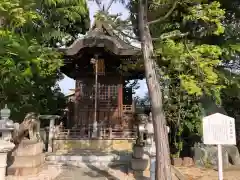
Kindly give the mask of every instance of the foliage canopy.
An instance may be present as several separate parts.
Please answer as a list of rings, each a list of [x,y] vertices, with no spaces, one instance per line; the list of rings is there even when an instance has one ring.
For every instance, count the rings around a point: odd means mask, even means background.
[[[157,70],[159,74],[159,80],[163,88],[164,94],[165,114],[168,122],[172,129],[172,144],[176,144],[177,148],[181,151],[183,147],[183,138],[189,137],[194,134],[201,134],[201,121],[204,109],[202,108],[201,101],[204,96],[210,96],[214,102],[219,106],[223,106],[229,96],[229,91],[233,88],[237,91],[239,84],[239,76],[229,72],[239,70],[239,36],[239,8],[239,2],[220,0],[216,1],[196,0],[185,0],[181,1],[175,0],[152,0],[148,5],[148,23],[154,43],[154,47],[155,59],[158,65]],[[133,30],[138,38],[139,34],[138,25],[138,0],[133,0],[128,6],[131,13],[131,21],[134,26]],[[235,94],[234,99],[237,99]]]
[[[15,120],[21,120],[25,113],[31,111],[42,113],[55,114],[64,108],[65,102],[64,96],[60,91],[60,89],[56,83],[63,77],[59,70],[60,66],[63,65],[61,54],[52,48],[59,42],[62,46],[75,39],[79,33],[84,33],[88,29],[89,21],[87,5],[85,0],[71,0],[67,1],[57,0],[7,0],[2,0],[0,6],[1,25],[0,30],[0,66],[1,70],[0,75],[1,80],[0,85],[0,96],[1,106],[7,103],[13,112],[12,117]]]

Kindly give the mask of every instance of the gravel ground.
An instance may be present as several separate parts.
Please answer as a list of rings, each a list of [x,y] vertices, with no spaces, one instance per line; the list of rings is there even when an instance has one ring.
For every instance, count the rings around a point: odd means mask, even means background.
[[[188,179],[186,180],[218,180],[218,172],[214,170],[210,169],[204,169],[193,167],[179,167],[180,172],[184,174]],[[224,180],[240,180],[240,167],[234,167],[228,170],[225,170],[223,174],[224,176]]]
[[[85,180],[90,180],[94,179],[103,180],[132,180],[132,177],[131,179],[127,177],[126,172],[126,168],[123,166],[119,166],[112,168],[103,167],[96,166],[92,166],[88,165],[87,167],[79,167],[72,165],[68,165],[64,166],[61,166],[61,173],[53,180],[80,180],[78,179]]]
[[[94,171],[89,170],[91,169],[82,168],[67,166],[66,167],[62,167],[62,172],[53,180],[90,180],[94,179],[105,180],[106,178],[105,176]]]
[[[99,167],[94,166],[82,167],[78,167],[71,165],[57,165],[49,164],[51,165],[46,165],[42,172],[38,174],[40,175],[34,176],[25,176],[19,177],[9,176],[5,179],[8,180],[91,180],[96,179],[101,180],[132,180],[132,178],[130,179],[126,176],[126,173],[124,173],[122,168],[117,168],[111,169],[113,168]]]

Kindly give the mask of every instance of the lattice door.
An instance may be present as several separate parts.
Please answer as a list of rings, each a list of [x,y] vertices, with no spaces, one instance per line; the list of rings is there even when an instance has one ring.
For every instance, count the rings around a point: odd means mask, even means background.
[[[98,114],[98,121],[106,121],[104,120],[110,121],[114,121],[119,118],[119,113],[120,107],[118,107],[118,85],[116,84],[100,84],[99,82],[98,87],[98,110],[97,108]],[[79,99],[79,109],[78,107],[79,114],[78,118],[79,124],[87,124],[82,122],[92,122],[93,115],[95,110],[94,104],[95,100],[95,85],[91,84],[81,84],[79,87],[81,96]]]
[[[98,86],[98,104],[100,109],[103,109],[107,108],[107,109],[115,107],[116,108],[118,104],[117,105],[118,95],[118,86],[116,85],[110,85],[102,84]]]

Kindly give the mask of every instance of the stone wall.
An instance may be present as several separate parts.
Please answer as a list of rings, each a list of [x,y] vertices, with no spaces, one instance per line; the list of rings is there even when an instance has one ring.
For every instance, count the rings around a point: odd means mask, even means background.
[[[15,149],[8,155],[8,159],[7,163],[8,165],[7,170],[7,174],[9,175],[16,176],[35,175],[37,174],[41,171],[45,161],[45,156],[43,152],[42,151],[43,147],[43,143],[32,140],[22,140],[17,149]]]
[[[53,142],[53,152],[62,151],[68,152],[75,151],[82,151],[86,150],[104,152],[115,152],[113,151],[122,152],[130,152],[132,151],[132,147],[135,141],[136,140],[129,139],[128,141],[127,139],[121,140],[104,140],[100,139],[82,140],[59,140],[55,139]]]

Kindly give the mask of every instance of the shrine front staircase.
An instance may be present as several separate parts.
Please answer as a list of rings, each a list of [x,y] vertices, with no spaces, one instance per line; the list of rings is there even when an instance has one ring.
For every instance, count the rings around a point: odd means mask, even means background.
[[[108,129],[104,129],[101,137],[95,138],[89,138],[88,133],[86,133],[83,137],[82,130],[78,129],[72,130],[74,129],[69,130],[65,129],[53,139],[53,152],[47,153],[46,155],[46,159],[49,163],[58,164],[74,165],[79,167],[90,166],[101,166],[120,165],[124,165],[128,166],[130,160],[132,155],[132,147],[135,142],[136,138],[136,134],[135,130],[124,130]]]

